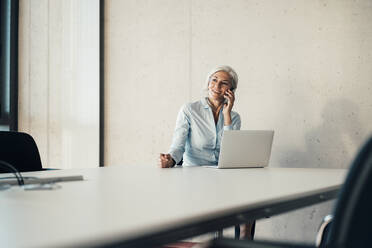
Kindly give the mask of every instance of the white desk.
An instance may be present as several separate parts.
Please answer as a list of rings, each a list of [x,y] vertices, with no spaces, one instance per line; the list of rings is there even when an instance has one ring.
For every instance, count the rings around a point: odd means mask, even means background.
[[[86,181],[60,183],[63,188],[52,191],[25,191],[17,187],[4,191],[0,191],[0,238],[2,247],[16,247],[97,246],[117,242],[136,247],[141,244],[168,242],[209,231],[216,227],[230,226],[235,223],[242,222],[247,218],[259,218],[329,199],[335,197],[338,189],[346,174],[346,170],[324,169],[293,169],[277,168],[255,169],[232,169],[222,170],[198,167],[161,169],[154,166],[114,166],[105,168],[24,173],[26,175],[49,176],[83,174]]]

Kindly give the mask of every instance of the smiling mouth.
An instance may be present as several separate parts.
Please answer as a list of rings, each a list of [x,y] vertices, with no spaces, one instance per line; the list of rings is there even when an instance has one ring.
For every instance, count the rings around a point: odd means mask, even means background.
[[[221,94],[221,92],[217,92],[213,90],[211,91],[216,94]]]

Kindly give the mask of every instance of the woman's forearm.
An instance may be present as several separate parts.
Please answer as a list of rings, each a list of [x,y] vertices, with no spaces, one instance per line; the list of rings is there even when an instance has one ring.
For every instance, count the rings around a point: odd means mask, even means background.
[[[230,126],[232,123],[231,117],[231,113],[226,113],[228,114],[224,114],[224,126]]]

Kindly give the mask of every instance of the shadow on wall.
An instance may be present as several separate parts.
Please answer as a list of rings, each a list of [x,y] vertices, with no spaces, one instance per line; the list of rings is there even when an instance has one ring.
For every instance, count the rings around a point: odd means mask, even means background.
[[[363,127],[358,115],[359,107],[354,103],[347,99],[342,98],[329,101],[322,112],[321,115],[323,122],[317,127],[305,134],[305,150],[298,150],[282,151],[284,155],[279,161],[280,167],[305,167],[310,168],[314,167],[331,168],[348,168],[359,147],[367,137],[367,134]]]
[[[342,98],[338,99],[334,99],[328,102],[321,113],[321,123],[308,131],[305,135],[304,149],[281,150],[282,157],[278,160],[280,167],[305,167],[310,168],[314,167],[329,168],[348,168],[358,149],[365,140],[368,134],[364,129],[360,120],[359,107],[354,103],[347,99]],[[333,207],[334,201],[319,204],[274,217],[267,220],[261,220],[257,225],[257,235],[259,239],[269,239],[274,236],[277,240],[304,242],[313,242],[317,231],[317,228],[323,217],[331,212]]]

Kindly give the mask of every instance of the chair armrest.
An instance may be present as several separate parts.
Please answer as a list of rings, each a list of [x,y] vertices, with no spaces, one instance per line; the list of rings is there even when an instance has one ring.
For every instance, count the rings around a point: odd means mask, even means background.
[[[333,215],[328,215],[324,217],[323,221],[318,229],[318,230],[316,238],[316,247],[324,247],[326,243],[327,236],[329,232],[329,229],[333,219]]]

